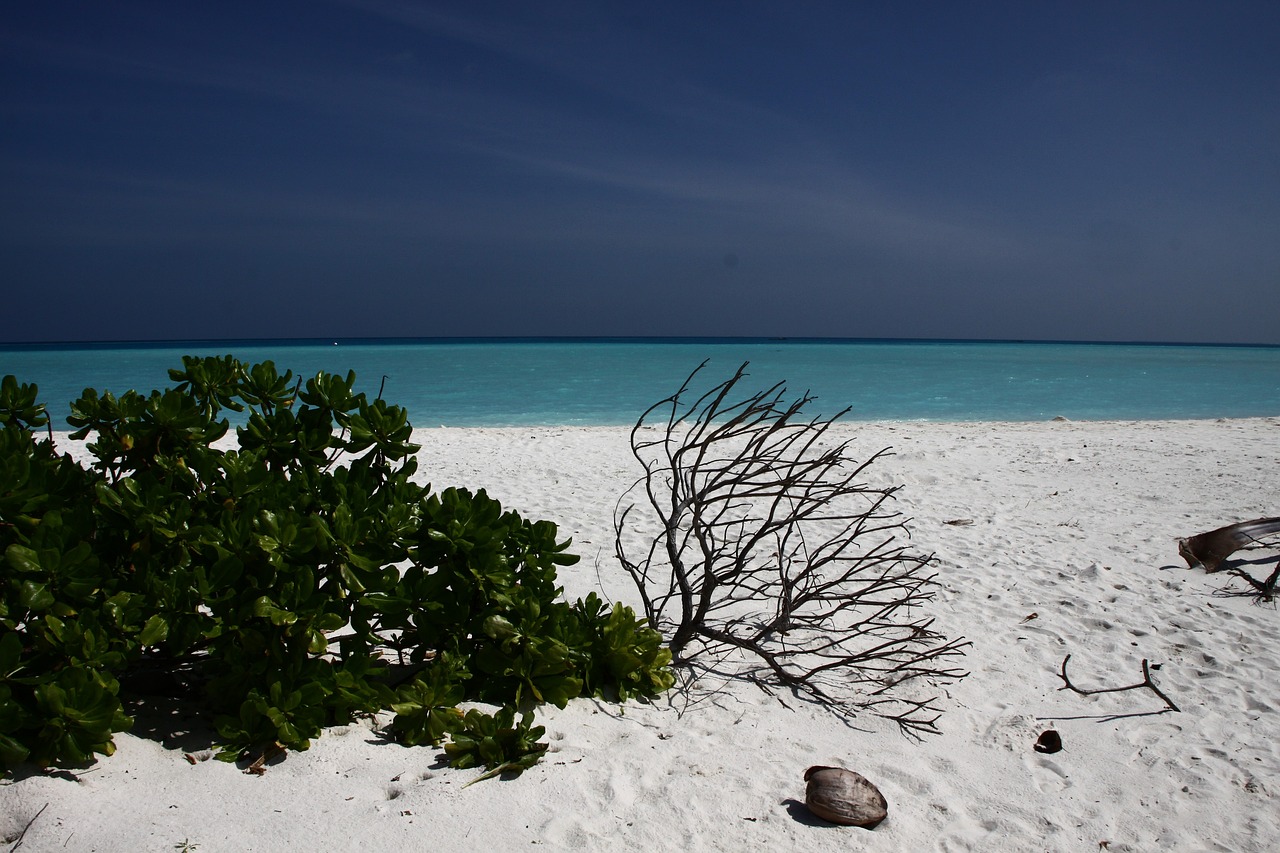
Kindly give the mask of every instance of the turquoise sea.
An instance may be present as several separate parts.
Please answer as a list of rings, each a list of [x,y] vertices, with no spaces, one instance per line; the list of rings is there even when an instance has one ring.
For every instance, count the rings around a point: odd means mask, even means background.
[[[893,341],[782,339],[382,339],[305,341],[192,341],[138,344],[0,345],[0,372],[37,385],[60,427],[71,403],[87,387],[116,392],[166,387],[168,368],[180,366],[182,355],[233,355],[248,362],[270,360],[305,377],[319,371],[358,373],[358,388],[375,397],[385,375],[384,398],[407,409],[415,426],[597,425],[631,424],[647,406],[673,392],[690,372],[706,359],[704,386],[727,377],[746,360],[753,391],[784,380],[793,392],[810,391],[818,397],[813,412],[829,414],[850,406],[849,420],[1043,420],[1061,416],[1073,419],[1181,419],[1280,415],[1280,347],[1061,343]]]

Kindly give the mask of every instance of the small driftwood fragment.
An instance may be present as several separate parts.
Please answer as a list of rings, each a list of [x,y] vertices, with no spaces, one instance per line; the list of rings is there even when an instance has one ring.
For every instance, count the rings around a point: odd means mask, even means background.
[[[1191,568],[1201,566],[1209,573],[1218,571],[1226,559],[1237,550],[1256,543],[1264,537],[1280,533],[1280,516],[1252,520],[1230,525],[1184,539],[1178,539],[1179,552]]]
[[[1141,663],[1144,680],[1140,683],[1123,687],[1103,688],[1088,690],[1077,687],[1071,683],[1067,674],[1067,664],[1071,656],[1069,653],[1064,659],[1061,668],[1060,676],[1064,682],[1064,686],[1059,690],[1068,689],[1078,694],[1087,696],[1097,694],[1119,692],[1145,688],[1149,689],[1157,696],[1166,703],[1168,709],[1179,713],[1180,710],[1174,702],[1155,685],[1151,678],[1148,660],[1144,658]]]
[[[262,752],[251,764],[247,766],[243,772],[247,775],[264,776],[267,770],[267,763],[276,757],[285,754],[286,748],[277,741],[264,748]]]

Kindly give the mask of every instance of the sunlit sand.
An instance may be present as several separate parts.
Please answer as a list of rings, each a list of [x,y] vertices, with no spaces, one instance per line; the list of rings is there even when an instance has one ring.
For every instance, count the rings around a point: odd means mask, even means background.
[[[940,735],[912,743],[891,724],[867,715],[848,725],[820,707],[740,681],[705,682],[651,705],[573,701],[565,710],[541,709],[551,752],[521,777],[463,786],[480,773],[445,768],[438,750],[382,743],[375,719],[328,731],[306,752],[292,754],[259,777],[206,757],[197,739],[170,734],[166,744],[139,732],[117,735],[118,753],[89,767],[39,774],[26,769],[0,784],[0,837],[13,839],[28,826],[22,850],[200,850],[613,850],[1124,851],[1280,849],[1280,615],[1274,607],[1218,594],[1232,579],[1188,568],[1178,553],[1177,538],[1280,511],[1280,418],[1221,421],[978,424],[883,423],[837,427],[854,436],[854,457],[892,446],[895,453],[868,470],[873,481],[904,486],[898,497],[916,548],[936,553],[940,590],[929,610],[943,633],[973,642],[963,663],[971,675],[946,689]],[[419,429],[421,476],[436,486],[480,487],[527,517],[554,520],[584,559],[560,574],[568,597],[595,591],[635,604],[636,592],[613,556],[612,511],[619,496],[638,475],[623,428]],[[872,831],[817,822],[803,807],[805,769],[816,764],[850,767],[871,780],[888,799],[888,818]],[[1088,696],[1060,689],[1067,654],[1072,684],[1088,689],[1138,684],[1146,658],[1152,679],[1179,711],[1146,688]],[[1229,562],[1264,578],[1276,561],[1276,550],[1239,552]],[[1034,747],[1048,729],[1060,735],[1062,750],[1048,754]]]

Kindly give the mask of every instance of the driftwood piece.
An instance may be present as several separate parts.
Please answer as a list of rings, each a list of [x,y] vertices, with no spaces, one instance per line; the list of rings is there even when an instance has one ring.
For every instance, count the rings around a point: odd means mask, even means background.
[[[1072,684],[1067,674],[1067,664],[1071,656],[1069,653],[1064,659],[1061,667],[1060,676],[1064,682],[1064,686],[1059,690],[1068,689],[1078,694],[1087,696],[1097,694],[1119,692],[1145,688],[1149,689],[1165,702],[1169,710],[1180,712],[1176,704],[1153,683],[1151,676],[1148,660],[1144,658],[1141,663],[1144,680],[1140,683],[1124,687],[1102,688],[1088,690],[1080,688]]]
[[[1220,590],[1214,594],[1220,597],[1247,597],[1253,599],[1253,603],[1260,605],[1274,602],[1277,591],[1277,584],[1280,580],[1280,561],[1278,561],[1275,568],[1266,580],[1258,580],[1248,573],[1240,569],[1230,569],[1229,573],[1233,576],[1241,579],[1249,585],[1250,589],[1243,590],[1227,587]]]
[[[1276,590],[1277,581],[1280,580],[1280,560],[1266,581],[1259,581],[1247,573],[1239,570],[1233,570],[1233,573],[1248,582],[1254,590],[1254,595],[1260,601],[1269,602],[1273,600]]]
[[[1280,516],[1252,520],[1230,525],[1184,539],[1178,540],[1179,552],[1191,568],[1201,566],[1209,573],[1218,571],[1226,559],[1237,550],[1257,543],[1264,537],[1280,533]]]

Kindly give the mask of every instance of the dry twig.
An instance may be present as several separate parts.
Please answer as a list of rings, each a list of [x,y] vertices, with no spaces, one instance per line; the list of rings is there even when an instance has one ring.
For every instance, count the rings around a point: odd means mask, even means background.
[[[28,831],[35,822],[48,807],[50,803],[46,802],[27,823],[24,827],[22,831],[17,837],[13,845],[10,849],[10,853],[13,853],[21,847]]]
[[[1104,688],[1089,690],[1080,688],[1072,684],[1067,674],[1067,664],[1071,656],[1069,653],[1064,659],[1061,669],[1060,676],[1064,682],[1064,686],[1060,690],[1068,689],[1080,695],[1085,696],[1106,693],[1120,692],[1145,688],[1149,689],[1165,702],[1169,710],[1180,712],[1176,704],[1154,684],[1151,677],[1148,660],[1144,658],[1141,663],[1144,680],[1140,683],[1124,687]]]
[[[283,755],[286,751],[285,747],[278,742],[275,742],[265,747],[261,753],[254,761],[245,768],[243,772],[247,775],[264,776],[267,771],[267,763],[278,756]]]

